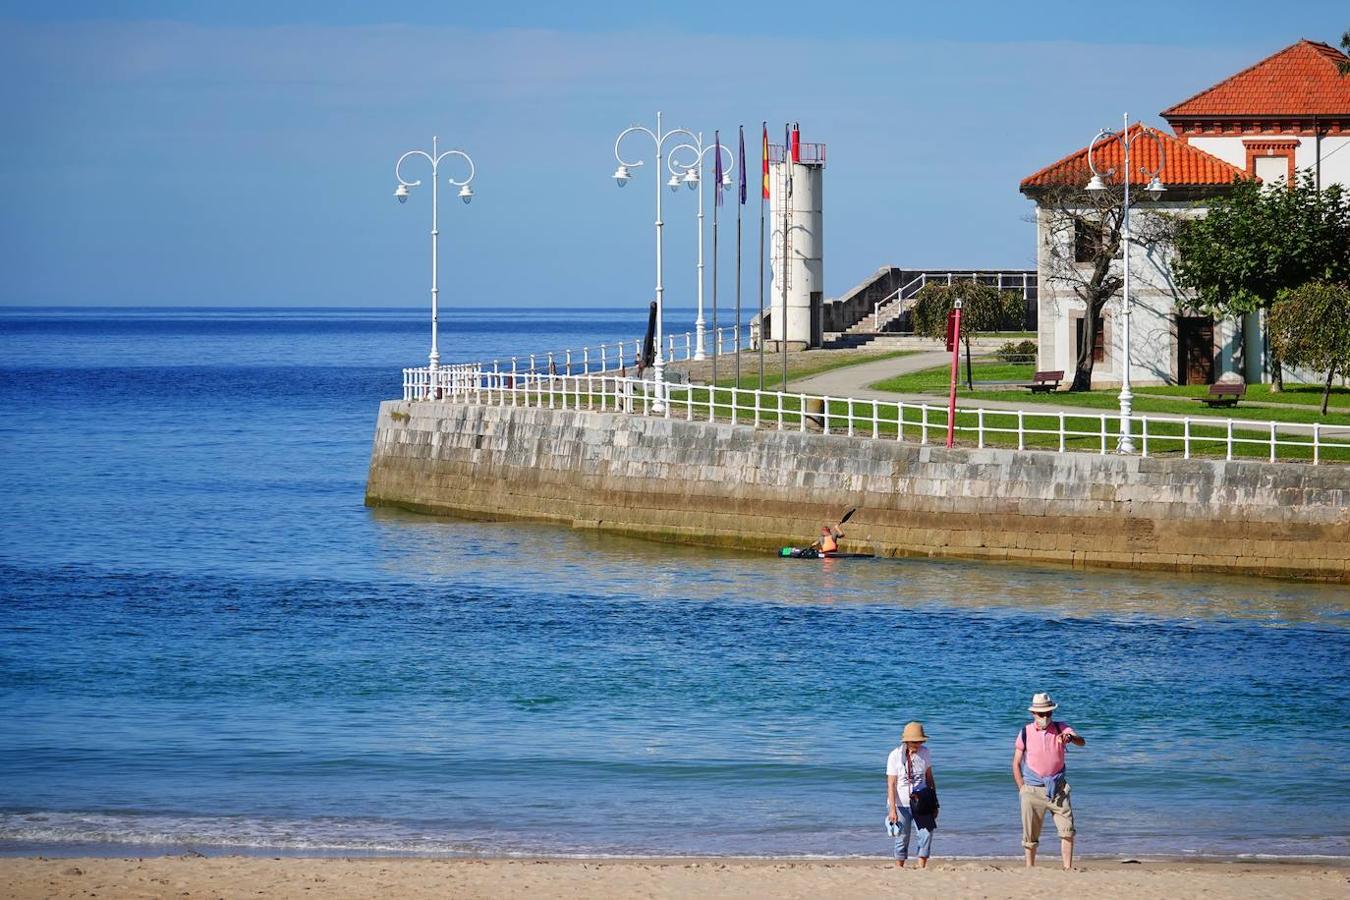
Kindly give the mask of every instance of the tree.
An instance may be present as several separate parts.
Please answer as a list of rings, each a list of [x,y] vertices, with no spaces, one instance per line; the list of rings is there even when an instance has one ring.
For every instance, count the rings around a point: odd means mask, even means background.
[[[1272,346],[1280,359],[1292,366],[1301,366],[1327,373],[1320,412],[1326,416],[1332,381],[1337,371],[1344,374],[1350,370],[1350,284],[1313,281],[1284,293],[1271,311],[1268,322]]]
[[[999,291],[995,288],[966,278],[949,284],[928,283],[918,292],[911,314],[915,333],[927,337],[945,340],[948,313],[953,310],[957,299],[962,300],[962,318],[960,339],[965,345],[967,388],[973,390],[971,355],[971,341],[980,334],[1000,331],[1007,323],[1020,322],[1024,312],[1024,303],[1020,293],[1013,291]]]
[[[1043,280],[1069,286],[1084,303],[1083,340],[1078,348],[1074,376],[1069,391],[1090,391],[1098,324],[1109,301],[1120,292],[1123,282],[1120,263],[1124,214],[1124,186],[1108,178],[1105,191],[1085,191],[1091,172],[1084,166],[1062,184],[1039,190],[1033,195],[1038,204],[1042,238],[1046,248],[1046,262],[1042,274]],[[1137,211],[1131,222],[1131,242],[1148,253],[1169,238],[1172,223],[1154,215],[1139,215]],[[1132,191],[1131,207],[1135,208],[1144,192]]]
[[[1350,283],[1350,198],[1339,184],[1319,190],[1310,171],[1303,171],[1293,186],[1263,186],[1251,179],[1236,180],[1231,192],[1210,202],[1206,216],[1177,221],[1174,238],[1178,255],[1173,268],[1179,283],[1195,292],[1187,306],[1217,317],[1235,317],[1263,310],[1268,313],[1281,295],[1312,280]],[[1274,354],[1272,391],[1283,387],[1278,354]]]
[[[1341,37],[1340,45],[1342,50],[1345,54],[1350,55],[1350,30],[1346,30]],[[1350,58],[1338,62],[1338,73],[1343,76],[1350,75]]]

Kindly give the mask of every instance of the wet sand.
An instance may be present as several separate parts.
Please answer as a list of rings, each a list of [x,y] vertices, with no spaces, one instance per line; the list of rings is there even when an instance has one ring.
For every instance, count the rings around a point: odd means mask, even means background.
[[[894,870],[889,860],[627,859],[623,860],[201,857],[67,859],[0,858],[0,895],[17,900],[36,898],[450,897],[455,898],[710,898],[855,898],[873,900],[881,896],[1042,898],[1056,894],[1081,898],[1160,897],[1253,898],[1344,898],[1350,895],[1350,868],[1345,861],[1293,862],[1158,861],[1133,864],[1115,860],[1088,860],[1071,873],[1052,865],[1025,871],[1016,860],[934,860],[928,870]]]

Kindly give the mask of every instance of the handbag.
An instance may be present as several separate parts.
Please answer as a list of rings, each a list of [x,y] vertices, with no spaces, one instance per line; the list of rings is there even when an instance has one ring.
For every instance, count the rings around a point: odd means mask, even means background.
[[[922,789],[910,792],[910,809],[912,814],[916,816],[935,816],[940,808],[935,788],[926,784]],[[910,753],[905,752],[906,769],[908,781],[912,786],[914,782]]]

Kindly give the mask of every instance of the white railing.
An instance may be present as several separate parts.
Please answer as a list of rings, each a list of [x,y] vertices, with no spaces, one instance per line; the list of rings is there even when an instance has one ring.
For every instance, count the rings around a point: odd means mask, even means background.
[[[612,372],[626,373],[629,367],[640,368],[643,340],[636,339],[563,350],[525,354],[492,361],[447,365],[439,367],[433,376],[430,369],[405,369],[405,394],[408,372],[421,372],[422,386],[430,390],[434,385],[446,392],[454,379],[488,373],[517,376],[529,374],[562,375],[583,375]],[[692,331],[664,336],[666,363],[692,360],[697,345]],[[718,355],[735,354],[742,350],[741,331],[734,325],[708,331]]]
[[[487,405],[578,409],[725,422],[779,430],[800,430],[925,444],[945,440],[947,406],[895,401],[844,398],[746,388],[667,385],[662,405],[654,381],[601,372],[572,374],[502,369],[478,365],[438,368],[434,382],[429,368],[404,369],[404,401],[443,399]],[[1258,458],[1274,462],[1282,458],[1319,464],[1329,458],[1350,462],[1350,429],[1313,423],[1270,423],[1200,417],[1132,416],[1130,420],[1143,457],[1161,454]],[[958,411],[955,429],[965,446],[1048,450],[1054,452],[1091,452],[1103,455],[1114,452],[1120,433],[1120,416],[1111,413],[975,409]]]

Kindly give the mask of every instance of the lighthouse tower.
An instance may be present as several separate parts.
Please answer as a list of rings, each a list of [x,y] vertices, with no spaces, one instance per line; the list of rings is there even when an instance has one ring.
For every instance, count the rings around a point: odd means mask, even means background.
[[[788,348],[796,350],[821,346],[823,337],[822,318],[823,290],[823,173],[827,150],[824,143],[801,143],[799,130],[794,126],[785,145],[770,145],[770,261],[772,272],[771,291],[767,299],[769,322],[768,348],[782,349],[781,341],[786,340]]]

